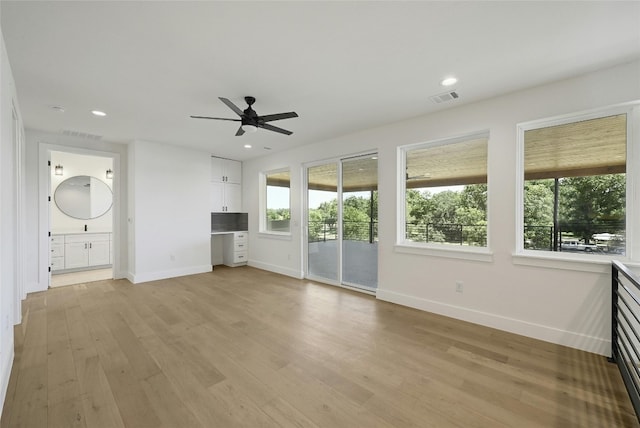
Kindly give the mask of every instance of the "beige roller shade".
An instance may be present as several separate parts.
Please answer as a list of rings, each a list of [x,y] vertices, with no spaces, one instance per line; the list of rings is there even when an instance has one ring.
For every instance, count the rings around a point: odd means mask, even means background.
[[[626,167],[626,114],[617,115],[525,131],[524,138],[524,167],[526,180],[625,173]]]

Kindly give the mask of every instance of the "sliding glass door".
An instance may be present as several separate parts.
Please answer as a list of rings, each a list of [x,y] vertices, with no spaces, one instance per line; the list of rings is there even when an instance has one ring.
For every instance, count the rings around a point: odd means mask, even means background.
[[[329,163],[307,168],[307,200],[308,204],[307,215],[308,245],[307,270],[308,276],[331,281],[338,281],[338,208],[337,204],[338,192],[338,163]]]
[[[307,230],[306,273],[308,278],[375,292],[377,285],[377,158],[374,153],[368,155],[342,159],[331,162],[306,167],[307,189]]]
[[[377,157],[372,155],[342,161],[342,283],[348,285],[373,291],[377,288],[377,263],[378,247],[377,224]]]

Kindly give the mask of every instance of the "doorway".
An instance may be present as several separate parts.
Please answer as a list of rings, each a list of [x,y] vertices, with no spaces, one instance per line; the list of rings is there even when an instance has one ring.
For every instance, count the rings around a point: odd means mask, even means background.
[[[108,156],[50,150],[49,155],[50,162],[49,209],[49,262],[50,270],[49,287],[53,287],[98,281],[114,277],[113,267],[114,251],[113,239],[114,223],[113,197],[114,159]]]
[[[377,180],[377,155],[373,153],[311,165],[306,167],[306,249],[306,277],[323,282],[353,288],[374,294],[377,288],[378,237],[377,204],[378,199]]]

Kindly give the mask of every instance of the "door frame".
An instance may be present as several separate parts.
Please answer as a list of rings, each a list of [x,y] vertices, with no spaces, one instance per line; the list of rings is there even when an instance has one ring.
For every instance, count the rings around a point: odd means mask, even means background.
[[[122,178],[121,161],[119,153],[46,143],[39,143],[38,164],[39,177],[38,204],[39,217],[38,230],[39,253],[38,270],[38,290],[30,291],[45,291],[50,285],[50,240],[49,233],[51,229],[50,206],[53,202],[51,193],[49,160],[51,152],[64,152],[97,157],[112,158],[114,172],[112,188],[113,194],[112,214],[113,259],[112,270],[114,279],[124,277],[121,273],[120,259],[121,237],[120,231],[121,225],[121,212],[122,208],[121,195]]]

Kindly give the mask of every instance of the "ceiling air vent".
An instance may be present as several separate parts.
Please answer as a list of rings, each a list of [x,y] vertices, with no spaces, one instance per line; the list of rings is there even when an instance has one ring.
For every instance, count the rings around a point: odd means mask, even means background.
[[[60,132],[64,135],[81,138],[95,140],[99,140],[103,137],[102,136],[71,130],[63,130]]]
[[[435,95],[430,97],[431,100],[435,103],[439,104],[444,102],[448,102],[456,99],[460,97],[459,96],[458,93],[454,90],[455,91],[451,91]]]

